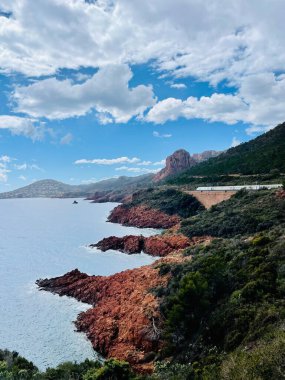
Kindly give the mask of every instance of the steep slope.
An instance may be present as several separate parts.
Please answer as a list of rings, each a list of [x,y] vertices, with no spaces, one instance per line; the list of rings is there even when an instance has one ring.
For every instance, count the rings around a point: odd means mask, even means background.
[[[259,174],[268,173],[274,169],[284,173],[285,171],[285,123],[283,123],[266,133],[246,143],[230,149],[216,157],[201,163],[191,168],[180,176],[200,176],[238,174],[248,175],[249,174]],[[176,179],[179,181],[179,174]]]
[[[186,150],[182,149],[176,151],[171,155],[166,158],[166,166],[161,171],[157,173],[153,180],[157,182],[171,175],[174,175],[179,173],[197,164],[197,161],[194,160]]]

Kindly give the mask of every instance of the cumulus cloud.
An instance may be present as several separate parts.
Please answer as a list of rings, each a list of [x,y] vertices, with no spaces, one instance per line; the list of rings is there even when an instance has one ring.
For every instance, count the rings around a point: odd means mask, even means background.
[[[155,166],[165,165],[166,161],[164,158],[163,160],[155,162],[152,164]]]
[[[248,111],[247,118],[244,120],[255,126],[251,128],[252,131],[260,126],[264,126],[263,131],[284,121],[285,119],[285,75],[275,75],[272,73],[263,73],[246,77],[242,80],[238,96],[242,98],[248,105]]]
[[[0,161],[6,163],[7,163],[11,162],[12,158],[6,155],[2,155],[1,157],[0,155]]]
[[[141,161],[140,159],[135,157],[131,158],[127,157],[117,157],[119,158],[105,159],[107,158],[99,159],[80,159],[75,161],[74,163],[77,164],[89,164],[106,165],[110,165],[119,164],[128,163],[132,164],[137,163]]]
[[[11,17],[1,17],[0,32],[0,66],[7,71],[19,71],[27,75],[45,75],[55,73],[59,68],[98,67],[112,63],[142,63],[154,58],[158,70],[165,70],[178,77],[192,76],[215,83],[225,78],[237,79],[240,75],[284,69],[285,59],[284,23],[282,16],[285,11],[284,1],[278,0],[270,3],[270,8],[267,0],[242,0],[234,3],[227,0],[214,0],[210,2],[191,0],[157,0],[153,2],[144,2],[140,0],[92,1],[72,0],[40,0],[33,2],[32,9],[30,0],[3,0],[1,5],[6,12],[11,12]]]
[[[153,135],[154,137],[163,138],[168,138],[172,137],[172,134],[161,134],[157,131],[153,131]]]
[[[188,87],[184,84],[182,83],[181,83],[174,83],[170,85],[171,88],[180,89],[184,89]]]
[[[283,18],[285,11],[285,3],[281,0],[272,1],[269,6],[268,0],[242,0],[235,2],[224,0],[203,1],[191,0],[157,0],[153,2],[143,2],[139,0],[90,1],[76,0],[38,0],[32,3],[28,0],[1,0],[1,7],[6,17],[0,17],[0,67],[2,73],[19,72],[29,76],[53,75],[63,68],[78,70],[82,67],[100,68],[92,77],[80,76],[67,80],[52,78],[36,81],[28,86],[16,88],[12,100],[16,101],[17,109],[35,118],[43,116],[54,120],[83,115],[95,109],[102,124],[113,122],[127,122],[133,116],[141,116],[150,107],[154,105],[147,120],[159,123],[183,117],[190,119],[196,117],[211,121],[220,121],[230,124],[243,121],[252,125],[247,133],[268,128],[284,119],[284,77],[275,74],[285,72],[285,26]],[[131,74],[128,65],[151,62],[153,68],[172,81],[188,77],[207,82],[215,86],[222,81],[236,87],[236,95],[216,94],[208,97],[181,99],[164,99],[156,105],[152,88],[147,86],[130,87]],[[14,134],[34,134],[28,126],[21,128],[9,128]],[[182,88],[183,83],[173,83],[172,88]]]
[[[218,94],[214,94],[209,97],[201,97],[200,99],[193,97],[189,97],[184,101],[180,99],[172,98],[168,98],[159,102],[151,109],[146,117],[146,120],[158,124],[162,124],[169,120],[174,121],[181,117],[188,119],[201,118],[212,122],[217,121],[221,121],[229,124],[233,124],[245,117],[245,114],[247,110],[247,106],[242,99],[233,95]]]
[[[49,78],[30,84],[29,86],[17,87],[13,95],[13,100],[17,104],[16,111],[24,113],[34,117],[45,117],[49,119],[63,119],[77,116],[81,116],[94,109],[100,114],[102,114],[102,123],[113,121],[117,123],[125,123],[134,116],[142,115],[147,108],[152,106],[155,102],[153,91],[151,86],[139,85],[135,87],[129,87],[129,82],[132,77],[132,72],[127,65],[108,65],[98,70],[98,72],[81,84],[74,84],[70,79],[60,80],[53,78]]]
[[[35,119],[6,115],[0,115],[0,130],[8,130],[14,135],[22,135],[30,138],[34,141],[43,139],[45,133],[44,128],[44,124],[40,123]]]
[[[215,93],[209,97],[203,96],[200,98],[190,97],[185,100],[174,98],[167,98],[155,104],[148,113],[146,117],[147,121],[157,124],[162,124],[168,121],[174,121],[181,117],[188,119],[200,118],[212,122],[218,121],[233,125],[239,121],[250,124],[246,130],[248,134],[266,131],[285,120],[285,74],[277,75],[270,73],[263,73],[244,77],[241,81],[239,89],[235,94],[221,94]]]
[[[152,169],[139,167],[133,167],[121,166],[123,167],[118,167],[114,169],[117,171],[124,171],[134,173],[139,173],[143,174],[143,173],[147,174],[152,173],[156,173],[162,169],[160,168],[156,169]]]
[[[117,171],[123,170],[136,173],[144,172],[145,173],[151,173],[157,171],[161,169],[150,169],[140,167],[142,166],[161,166],[165,164],[165,159],[155,162],[147,160],[143,160],[139,158],[135,157],[131,158],[125,156],[121,157],[108,159],[107,158],[93,159],[80,159],[73,162],[78,165],[92,164],[99,165],[105,165],[128,164],[132,164],[137,166],[135,167],[128,167],[125,165],[115,168],[116,172]]]

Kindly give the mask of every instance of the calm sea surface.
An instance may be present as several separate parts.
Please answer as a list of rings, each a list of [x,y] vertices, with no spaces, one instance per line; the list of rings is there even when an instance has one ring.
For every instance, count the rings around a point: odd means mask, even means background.
[[[153,262],[154,258],[143,254],[130,256],[113,251],[106,253],[89,249],[85,246],[111,235],[122,236],[126,234],[137,234],[152,235],[154,230],[131,228],[105,222],[109,212],[115,205],[114,203],[100,204],[91,204],[86,201],[78,200],[78,205],[72,205],[73,199],[14,199],[12,200],[0,200],[0,348],[6,348],[17,351],[28,359],[33,361],[40,369],[56,365],[63,361],[81,361],[87,358],[97,358],[90,344],[83,334],[75,332],[73,322],[80,311],[86,310],[89,306],[67,297],[62,297],[38,290],[35,284],[36,279],[61,275],[76,268],[89,274],[108,275],[127,269],[141,266]]]

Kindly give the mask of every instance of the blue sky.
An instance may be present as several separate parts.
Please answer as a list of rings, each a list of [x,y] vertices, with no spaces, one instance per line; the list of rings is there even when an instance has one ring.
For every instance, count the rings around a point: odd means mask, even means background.
[[[255,137],[285,120],[285,56],[284,24],[281,16],[285,10],[283,1],[251,0],[235,3],[223,0],[207,2],[196,0],[155,0],[151,1],[103,0],[94,1],[74,0],[40,0],[33,2],[26,0],[1,0],[0,5],[0,191],[7,191],[44,178],[52,178],[73,184],[86,183],[121,175],[137,175],[156,171],[163,167],[163,160],[176,149],[183,148],[194,154],[210,149],[223,150]]]

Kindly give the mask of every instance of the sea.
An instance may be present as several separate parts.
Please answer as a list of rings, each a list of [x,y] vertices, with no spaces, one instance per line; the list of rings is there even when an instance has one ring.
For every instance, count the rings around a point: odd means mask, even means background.
[[[55,277],[77,268],[83,272],[94,275],[107,275],[152,263],[156,259],[145,254],[128,255],[114,251],[102,252],[96,249],[89,249],[88,245],[108,236],[121,236],[129,234],[149,236],[158,232],[152,229],[141,229],[123,226],[107,222],[107,218],[110,212],[117,204],[111,203],[96,204],[77,198],[78,204],[73,204],[73,199],[54,199],[38,198],[36,199],[10,199],[0,200],[0,348],[15,351],[30,360],[41,370],[50,367],[54,367],[65,361],[81,362],[87,358],[96,360],[98,356],[84,334],[75,331],[74,321],[81,311],[87,310],[90,306],[67,297],[63,297],[39,290],[35,283],[36,279]]]

